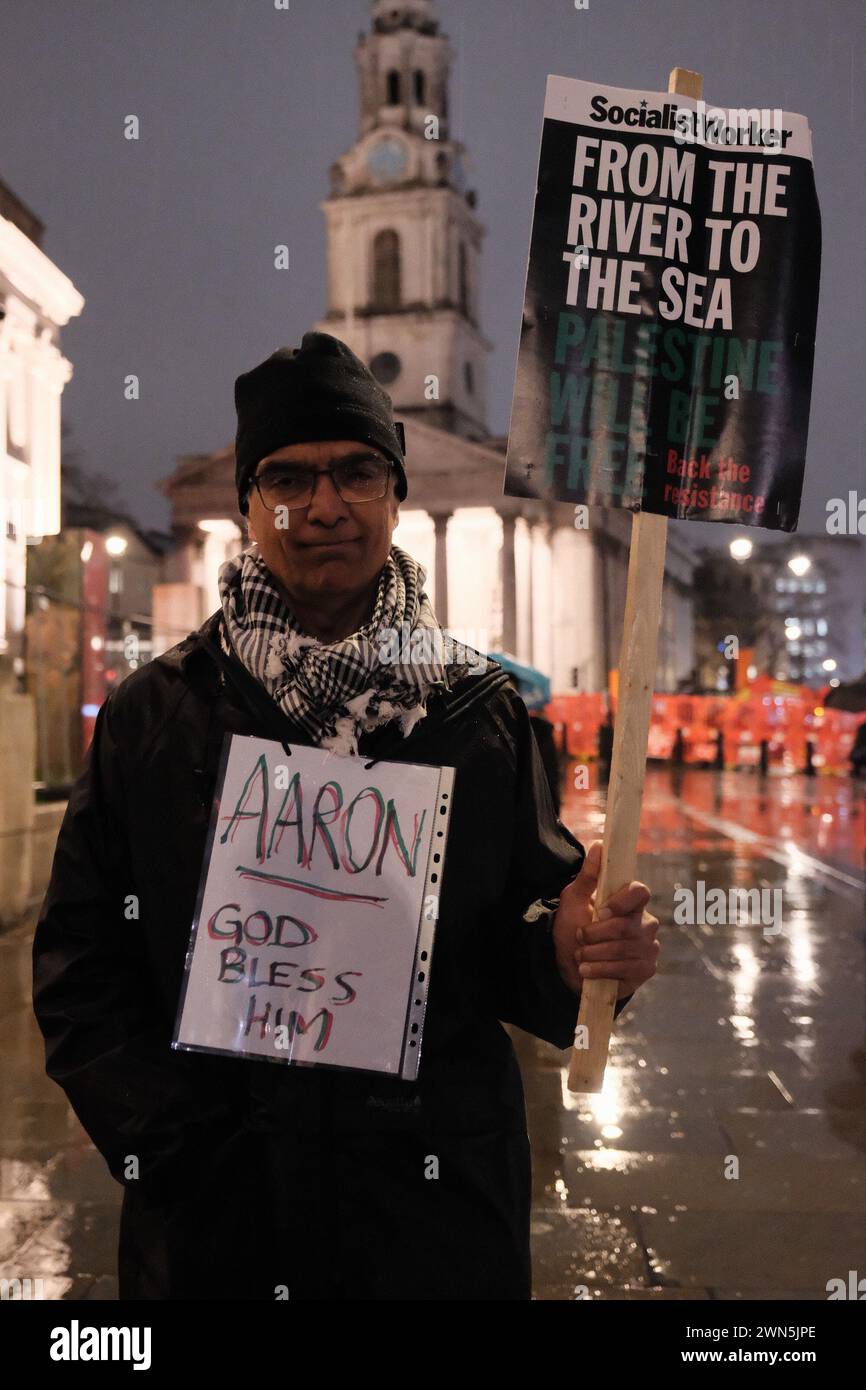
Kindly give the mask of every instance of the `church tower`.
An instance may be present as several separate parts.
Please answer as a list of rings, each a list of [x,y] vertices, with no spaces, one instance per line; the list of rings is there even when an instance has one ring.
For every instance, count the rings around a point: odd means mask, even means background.
[[[342,339],[365,361],[392,398],[396,414],[419,419],[472,440],[488,438],[486,357],[492,346],[482,334],[479,321],[479,279],[481,242],[486,230],[475,214],[475,191],[466,189],[462,143],[450,139],[448,87],[454,52],[440,28],[434,0],[373,0],[371,32],[360,34],[355,52],[360,81],[360,134],[353,146],[330,167],[331,195],[322,203],[328,240],[328,312],[316,327]]]

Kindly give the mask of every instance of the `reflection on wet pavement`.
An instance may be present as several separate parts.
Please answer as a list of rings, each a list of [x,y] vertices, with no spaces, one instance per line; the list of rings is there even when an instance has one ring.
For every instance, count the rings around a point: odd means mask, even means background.
[[[0,935],[0,1040],[4,1062],[0,1075],[0,1272],[2,1279],[41,1280],[44,1299],[74,1298],[103,1299],[116,1297],[116,1233],[120,1191],[79,1125],[59,1089],[44,1076],[42,1041],[29,1003],[31,926]]]
[[[866,1270],[866,1013],[864,1009],[864,790],[843,779],[762,779],[750,774],[650,771],[647,781],[637,875],[650,885],[663,948],[659,974],[638,993],[618,1022],[603,1092],[597,1096],[572,1096],[565,1087],[565,1053],[513,1031],[524,1073],[534,1168],[533,1283],[537,1299],[614,1298],[827,1299],[827,1280]],[[700,879],[706,889],[757,888],[781,891],[781,931],[766,935],[761,923],[675,925],[675,887],[695,890]],[[562,816],[585,844],[600,835],[605,814],[602,791],[570,792]]]
[[[533,1256],[535,1296],[540,1299],[825,1299],[828,1279],[866,1272],[866,1076],[863,865],[866,846],[863,790],[842,779],[761,779],[752,774],[651,771],[647,781],[638,875],[651,886],[664,949],[659,974],[637,995],[617,1024],[604,1090],[599,1096],[572,1096],[565,1087],[566,1054],[512,1029],[524,1074],[534,1167]],[[113,1298],[119,1192],[57,1089],[43,1074],[42,1046],[29,1001],[31,927],[0,935],[0,1032],[4,1061],[0,1080],[0,1277],[42,1279],[44,1298]],[[760,924],[674,924],[674,888],[694,888],[699,879],[710,889],[738,887],[782,890],[782,930],[767,936]],[[563,817],[585,844],[601,834],[604,793],[590,789],[566,795]]]

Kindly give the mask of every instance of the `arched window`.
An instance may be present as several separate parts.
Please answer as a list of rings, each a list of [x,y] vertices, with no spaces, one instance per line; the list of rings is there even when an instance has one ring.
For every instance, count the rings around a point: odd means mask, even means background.
[[[460,312],[468,318],[470,314],[468,266],[465,244],[461,241],[459,247],[459,302]]]
[[[422,70],[414,70],[414,99],[416,104],[423,104],[425,100],[425,76]]]
[[[399,236],[392,228],[377,232],[373,244],[373,306],[376,310],[385,311],[399,308],[401,303],[401,272]]]
[[[387,75],[387,104],[392,106],[399,105],[401,100],[400,91],[400,73],[396,70],[390,70]]]

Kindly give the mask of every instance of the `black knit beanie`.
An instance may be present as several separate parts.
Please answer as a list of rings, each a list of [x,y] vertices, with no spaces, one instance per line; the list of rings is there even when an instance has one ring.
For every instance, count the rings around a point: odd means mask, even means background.
[[[402,423],[393,421],[392,402],[368,368],[345,343],[328,334],[312,331],[303,335],[301,349],[282,347],[253,369],[239,376],[235,383],[235,402],[238,420],[236,438],[236,484],[241,514],[247,514],[249,489],[259,461],[276,450],[295,443],[346,439],[359,441],[379,449],[394,465],[398,473],[397,496],[402,501],[408,494],[404,463],[405,437]]]

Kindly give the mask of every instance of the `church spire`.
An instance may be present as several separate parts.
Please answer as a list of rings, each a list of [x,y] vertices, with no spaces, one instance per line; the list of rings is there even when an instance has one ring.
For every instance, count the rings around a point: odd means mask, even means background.
[[[328,309],[321,328],[338,334],[367,363],[403,415],[415,414],[444,429],[475,439],[486,438],[486,358],[491,346],[482,333],[479,318],[480,253],[485,229],[475,213],[475,191],[466,187],[462,144],[450,136],[448,90],[454,53],[431,0],[373,0],[371,29],[360,34],[355,53],[360,81],[360,127],[356,141],[330,167],[330,196],[324,203],[328,234]]]
[[[433,34],[438,33],[439,23],[434,0],[392,0],[373,0],[373,27],[375,32],[388,32],[402,28],[410,28],[422,33]]]
[[[438,16],[431,0],[373,0],[371,30],[359,34],[356,54],[360,78],[361,113],[360,132],[362,136],[375,128],[397,128],[439,141],[448,140],[448,90],[453,53],[447,37],[441,32]],[[435,123],[435,130],[430,128],[431,118]]]

